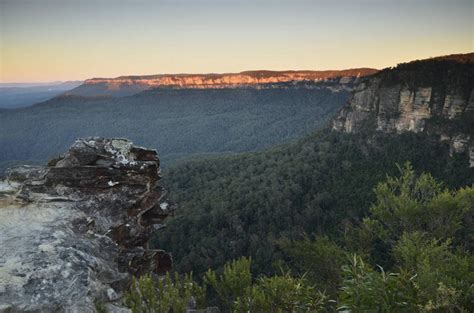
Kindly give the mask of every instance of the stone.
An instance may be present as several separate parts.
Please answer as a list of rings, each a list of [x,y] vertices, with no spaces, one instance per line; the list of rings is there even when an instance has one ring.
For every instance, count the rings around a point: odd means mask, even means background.
[[[469,136],[462,134],[460,134],[453,138],[452,142],[451,143],[452,151],[455,153],[462,153],[467,151],[470,138],[469,137]]]
[[[474,54],[469,54],[469,62],[462,65],[462,71],[456,72],[458,76],[453,79],[451,71],[439,72],[439,67],[434,63],[408,70],[400,68],[387,69],[367,78],[362,79],[355,87],[353,92],[345,106],[341,108],[336,117],[332,122],[332,130],[350,133],[366,132],[381,132],[391,134],[408,132],[423,133],[436,136],[442,141],[449,143],[451,155],[459,153],[470,154],[474,146],[474,97],[473,80]],[[426,71],[426,75],[434,77],[425,77],[425,72],[421,73],[418,71]],[[455,81],[449,84],[445,81]],[[428,67],[433,66],[437,71]],[[470,160],[470,167],[474,166]]]
[[[448,119],[453,119],[457,118],[461,116],[463,112],[466,106],[466,110],[469,103],[461,96],[463,95],[455,94],[450,94],[446,96],[443,108],[443,116],[450,118]]]
[[[136,146],[126,139],[86,138],[76,140],[69,150],[46,166],[21,166],[9,170],[5,181],[0,181],[0,295],[1,311],[82,312],[95,312],[94,302],[98,301],[109,304],[116,312],[130,312],[116,303],[127,289],[132,277],[148,273],[163,274],[172,268],[172,256],[164,250],[148,248],[149,237],[158,229],[162,228],[164,220],[175,211],[176,206],[166,199],[166,190],[158,184],[161,177],[158,157],[156,151]]]

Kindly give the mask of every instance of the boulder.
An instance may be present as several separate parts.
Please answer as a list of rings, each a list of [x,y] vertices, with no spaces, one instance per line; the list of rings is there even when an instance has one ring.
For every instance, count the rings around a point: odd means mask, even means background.
[[[147,248],[150,236],[164,225],[164,221],[175,209],[175,205],[166,200],[166,190],[159,185],[160,175],[160,165],[156,151],[136,146],[126,139],[85,138],[77,140],[66,153],[46,166],[22,166],[9,170],[6,179],[0,183],[0,312],[94,312],[96,301],[111,304],[107,306],[123,310],[117,304],[133,277],[147,273],[163,274],[171,269],[172,259],[168,252]]]

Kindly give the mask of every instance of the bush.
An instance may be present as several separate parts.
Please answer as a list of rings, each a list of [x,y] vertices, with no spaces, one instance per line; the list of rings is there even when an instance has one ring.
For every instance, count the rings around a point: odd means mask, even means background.
[[[340,287],[341,279],[341,266],[345,263],[346,259],[345,253],[343,249],[337,245],[327,237],[318,237],[313,241],[307,238],[303,240],[285,240],[280,243],[281,248],[290,257],[287,263],[291,269],[295,271],[300,275],[304,275],[304,277],[318,288],[327,292],[332,295],[335,295]]]
[[[203,304],[205,299],[205,289],[192,280],[192,275],[185,275],[181,277],[176,273],[173,278],[168,272],[165,277],[159,278],[154,278],[149,275],[142,276],[138,280],[134,279],[130,290],[125,296],[125,304],[131,309],[133,313],[166,313],[171,312],[175,313],[186,312],[186,308],[193,308]]]
[[[204,276],[204,282],[211,287],[216,294],[219,301],[220,306],[226,310],[230,310],[235,300],[236,299],[243,296],[252,283],[252,276],[250,270],[251,260],[244,257],[240,258],[241,259],[234,260],[224,265],[223,273],[219,276],[213,271],[209,269]]]
[[[326,303],[326,298],[325,294],[317,291],[314,287],[307,285],[307,282],[302,278],[293,278],[288,274],[280,276],[266,277],[259,278],[254,285],[246,289],[245,295],[236,299],[233,312],[267,312],[271,313],[284,312],[318,312],[323,310]]]

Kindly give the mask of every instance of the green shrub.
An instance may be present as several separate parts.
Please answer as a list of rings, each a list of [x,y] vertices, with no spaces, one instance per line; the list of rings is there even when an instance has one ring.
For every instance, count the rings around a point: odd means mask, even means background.
[[[307,281],[313,284],[318,288],[327,292],[332,295],[336,294],[340,286],[341,280],[341,266],[345,263],[346,259],[344,250],[326,237],[317,237],[314,241],[307,238],[303,240],[285,240],[280,243],[280,246],[289,257],[289,261],[287,263],[292,270],[296,271],[299,276],[304,275]]]
[[[166,313],[171,312],[176,313],[185,312],[189,306],[202,305],[205,298],[205,289],[192,280],[192,275],[185,275],[181,277],[176,273],[173,278],[168,272],[165,277],[159,278],[154,278],[149,275],[142,276],[138,279],[134,279],[130,290],[125,296],[125,304],[131,309],[133,313]]]
[[[295,278],[287,274],[281,276],[263,277],[257,280],[255,284],[246,290],[245,295],[236,299],[233,312],[267,312],[271,313],[290,312],[318,312],[323,310],[326,303],[326,297],[323,293],[319,292],[313,287],[308,285],[306,281],[302,278]]]
[[[341,305],[338,310],[343,311],[347,310],[357,312],[417,312],[416,304],[412,300],[412,296],[415,285],[413,281],[414,277],[410,277],[405,273],[387,273],[380,267],[380,272],[376,271],[366,263],[358,255],[353,255],[348,265],[343,266],[342,273],[344,279],[339,300]]]
[[[209,269],[204,276],[204,282],[208,285],[212,287],[218,297],[220,306],[226,310],[230,310],[233,305],[235,299],[243,296],[248,288],[252,285],[252,276],[250,271],[251,259],[243,257],[232,261],[224,265],[223,273],[217,276],[216,272]]]

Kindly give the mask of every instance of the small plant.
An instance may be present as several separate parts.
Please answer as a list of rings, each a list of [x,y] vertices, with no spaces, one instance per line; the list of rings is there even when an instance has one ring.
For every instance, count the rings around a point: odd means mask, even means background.
[[[107,313],[107,311],[106,307],[102,301],[98,300],[97,299],[94,303],[95,309],[97,313]]]
[[[222,307],[228,310],[231,308],[235,299],[243,296],[252,283],[252,276],[250,271],[251,259],[250,259],[244,257],[230,262],[225,265],[222,275],[217,275],[215,271],[209,270],[207,271],[204,277],[205,283],[212,287],[212,288],[216,293]]]
[[[205,296],[205,289],[193,281],[191,274],[182,276],[176,273],[173,278],[168,272],[165,277],[158,278],[154,278],[149,275],[142,276],[138,279],[134,279],[130,290],[125,296],[125,304],[131,309],[133,313],[166,313],[170,312],[177,313],[184,313],[189,308],[195,308],[203,303]]]
[[[291,276],[288,273],[283,275],[270,277],[263,277],[257,280],[255,284],[247,289],[245,295],[236,299],[234,303],[234,312],[270,312],[274,313],[287,312],[318,312],[323,311],[327,299],[325,294],[318,291],[313,287],[308,285],[303,277],[296,278]]]

